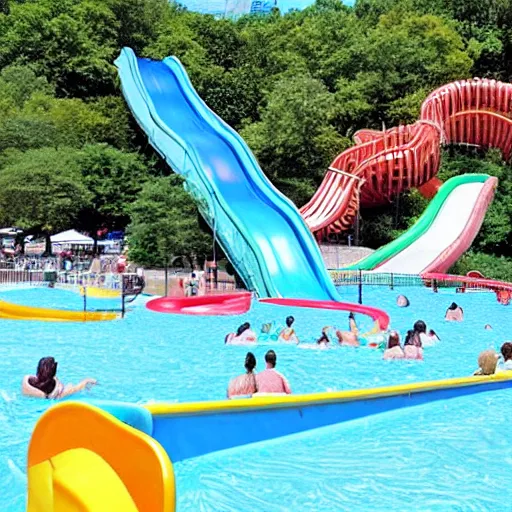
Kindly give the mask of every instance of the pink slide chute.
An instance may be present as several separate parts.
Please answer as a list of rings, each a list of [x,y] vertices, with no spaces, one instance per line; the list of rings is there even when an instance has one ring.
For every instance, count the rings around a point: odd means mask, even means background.
[[[309,202],[300,209],[307,224],[318,240],[347,229],[351,226],[360,205],[368,207],[386,204],[403,191],[415,186],[430,197],[440,186],[439,180],[431,181],[440,169],[440,144],[470,144],[486,148],[494,147],[502,150],[505,160],[512,156],[512,121],[509,117],[512,103],[512,85],[489,79],[475,79],[454,82],[441,87],[430,94],[422,105],[420,120],[412,125],[395,127],[385,131],[359,130],[354,137],[356,144],[339,155],[330,166],[321,185]]]

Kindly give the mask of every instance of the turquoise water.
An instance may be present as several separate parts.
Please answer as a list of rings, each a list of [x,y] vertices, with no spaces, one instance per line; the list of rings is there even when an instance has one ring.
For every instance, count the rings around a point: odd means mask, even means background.
[[[176,465],[179,511],[368,510],[508,510],[500,506],[512,498],[502,478],[512,462],[512,450],[508,448],[505,409],[512,392],[502,391],[453,400],[385,414],[274,441],[205,456]],[[20,385],[23,374],[34,372],[39,357],[53,355],[59,362],[59,376],[66,384],[89,376],[97,378],[100,384],[82,396],[138,402],[206,400],[224,398],[228,379],[242,371],[246,347],[224,346],[223,337],[247,319],[256,327],[269,320],[282,323],[287,314],[296,316],[296,329],[301,340],[314,341],[325,324],[346,328],[346,314],[255,304],[249,313],[236,317],[184,317],[154,313],[144,308],[145,298],[139,298],[123,321],[77,324],[1,321],[0,424],[0,507],[7,512],[23,510],[25,498],[25,466],[27,445],[34,423],[50,403],[20,397]],[[287,376],[294,392],[300,393],[366,387],[468,375],[475,369],[478,352],[489,347],[499,348],[503,340],[512,338],[509,308],[499,305],[492,293],[456,294],[450,291],[433,292],[425,289],[395,290],[376,288],[364,292],[364,303],[383,308],[391,315],[393,327],[403,332],[421,317],[443,340],[438,346],[425,349],[425,362],[384,362],[381,352],[370,349],[334,348],[320,351],[312,342],[290,347],[273,344],[278,356],[278,369]],[[18,289],[0,292],[0,299],[28,305],[76,309],[82,308],[82,298],[74,292],[54,289]],[[466,310],[466,321],[461,324],[445,323],[444,310],[454,299]],[[119,300],[89,300],[89,307],[102,308],[119,307]],[[396,308],[395,297],[404,291],[412,301],[409,309]],[[356,299],[356,289],[341,289],[345,301]],[[252,349],[260,363],[267,348],[267,344]],[[371,321],[360,316],[362,330],[371,328]],[[494,331],[484,331],[485,322],[493,325]],[[410,506],[413,498],[419,506]]]

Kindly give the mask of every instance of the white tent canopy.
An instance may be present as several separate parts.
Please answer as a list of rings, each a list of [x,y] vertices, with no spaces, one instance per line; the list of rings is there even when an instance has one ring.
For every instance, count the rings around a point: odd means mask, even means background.
[[[70,245],[94,245],[94,240],[90,237],[81,234],[75,230],[71,229],[51,236],[51,244]]]

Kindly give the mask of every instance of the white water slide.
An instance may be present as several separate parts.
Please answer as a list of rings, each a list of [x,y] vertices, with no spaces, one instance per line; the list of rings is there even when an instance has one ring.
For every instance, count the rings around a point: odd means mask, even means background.
[[[446,272],[471,245],[480,228],[493,197],[497,182],[496,178],[485,175],[462,175],[447,181],[417,223],[399,238],[375,252],[367,258],[355,264],[352,268],[360,268],[366,270],[374,269],[379,272],[411,274],[420,274],[428,272]]]

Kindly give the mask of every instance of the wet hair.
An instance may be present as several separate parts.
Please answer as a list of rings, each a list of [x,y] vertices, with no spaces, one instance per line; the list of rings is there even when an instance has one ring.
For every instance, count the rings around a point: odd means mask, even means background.
[[[510,342],[505,342],[501,347],[501,353],[503,357],[505,362],[511,359],[512,359],[512,343]]]
[[[459,307],[458,306],[455,302],[451,302],[453,303],[447,308],[450,310],[455,310]]]
[[[33,376],[29,378],[28,382],[31,386],[37,388],[48,396],[55,389],[56,383],[55,378],[57,370],[57,363],[53,357],[43,357],[39,362],[37,368],[37,373],[35,377]]]
[[[353,312],[350,312],[348,316],[349,319],[355,320],[355,317]]]
[[[238,327],[236,334],[237,337],[247,330],[250,329],[250,323],[246,322],[243,324]]]
[[[249,351],[246,355],[245,361],[245,365],[244,365],[248,373],[252,373],[252,372],[256,366],[256,359],[253,353]]]
[[[400,341],[399,334],[395,331],[391,331],[391,332],[388,339],[387,348],[390,349],[397,346],[400,346]]]
[[[265,355],[265,359],[266,363],[267,363],[273,367],[275,367],[277,358],[276,354],[273,350],[269,350]]]
[[[413,330],[408,330],[405,338],[404,345],[404,346],[409,345],[411,345],[421,347],[422,345],[418,333]]]
[[[424,321],[420,320],[419,320],[417,321],[416,321],[413,327],[414,332],[419,334],[424,333],[426,333],[426,329],[427,327]]]
[[[429,334],[430,337],[434,337],[435,336],[440,342],[441,340],[437,334],[433,329],[430,329],[428,334]]]
[[[287,327],[291,327],[294,322],[294,320],[295,320],[293,316],[288,316],[286,319],[286,323]]]

